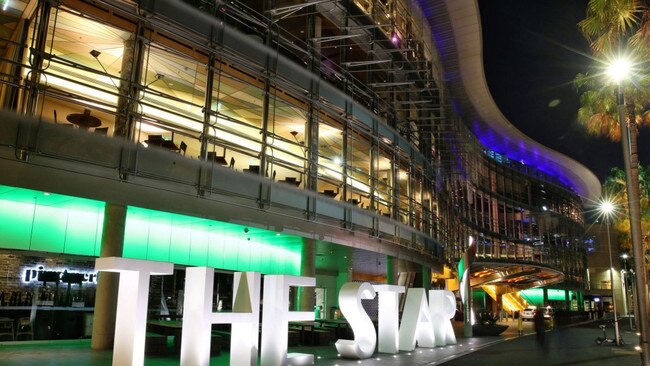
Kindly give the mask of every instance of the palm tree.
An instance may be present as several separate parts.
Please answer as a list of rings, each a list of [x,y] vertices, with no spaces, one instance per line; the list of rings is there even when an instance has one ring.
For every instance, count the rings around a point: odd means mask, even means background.
[[[639,182],[637,142],[637,126],[650,125],[650,78],[647,74],[636,73],[631,81],[615,85],[602,82],[602,70],[595,69],[588,73],[577,75],[575,81],[581,93],[578,119],[589,133],[604,136],[614,141],[620,140],[623,127],[629,126],[629,151],[624,151],[626,174],[627,191],[629,191],[628,206],[631,215],[635,217],[639,202]],[[646,61],[650,55],[650,10],[639,0],[590,0],[587,7],[586,18],[577,24],[589,42],[594,58],[604,64],[622,54],[621,49],[632,53],[626,56]],[[619,99],[625,94],[625,112],[619,112]],[[624,114],[625,118],[619,118],[619,114]],[[622,127],[621,122],[627,124]],[[638,232],[631,235],[640,235]]]
[[[645,106],[650,100],[648,93],[648,77],[643,75],[632,79],[632,82],[618,83],[616,93],[617,100],[613,103],[614,92],[609,85],[602,87],[594,85],[594,80],[587,75],[578,75],[576,82],[583,92],[580,99],[581,107],[578,116],[589,131],[603,134],[612,139],[616,139],[616,119],[620,132],[619,138],[623,139],[623,152],[630,219],[630,233],[633,245],[637,278],[636,285],[638,294],[645,294],[647,290],[646,285],[647,272],[643,258],[646,252],[641,237],[640,203],[637,138],[637,123],[647,122]],[[650,13],[643,0],[590,0],[587,7],[586,18],[578,24],[589,44],[596,59],[612,61],[622,57],[646,61],[649,55],[650,43]],[[648,339],[648,310],[646,298],[640,296],[637,303],[642,365],[650,366],[650,343]],[[627,98],[623,102],[623,94]],[[624,51],[632,54],[625,55]],[[613,114],[614,109],[619,113]]]
[[[577,25],[589,43],[594,57],[604,65],[620,55],[622,49],[638,60],[648,60],[650,55],[650,9],[646,7],[644,2],[637,0],[590,0],[587,6],[586,17]],[[581,106],[578,112],[578,120],[584,124],[588,132],[607,137],[615,141],[620,141],[620,126],[617,116],[617,106],[615,85],[603,84],[598,76],[602,75],[602,66],[594,72],[577,75],[575,82],[582,93],[580,100]],[[633,131],[635,125],[650,125],[649,103],[650,99],[650,77],[642,73],[637,73],[633,82],[623,85],[623,93],[626,97],[626,120]],[[636,135],[632,143],[636,146]]]

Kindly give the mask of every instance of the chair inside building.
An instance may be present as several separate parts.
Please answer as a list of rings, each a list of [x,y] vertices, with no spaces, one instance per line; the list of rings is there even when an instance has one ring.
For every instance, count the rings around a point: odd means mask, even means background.
[[[18,319],[18,325],[16,331],[16,335],[15,339],[20,340],[22,336],[24,340],[27,339],[34,340],[33,329],[33,325],[32,320],[28,317],[22,317]]]
[[[9,318],[0,318],[0,340],[14,340],[14,338],[13,319]]]

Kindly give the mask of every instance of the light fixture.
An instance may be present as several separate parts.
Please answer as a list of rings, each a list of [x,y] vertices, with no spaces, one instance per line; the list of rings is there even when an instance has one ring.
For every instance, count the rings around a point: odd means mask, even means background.
[[[631,72],[632,66],[631,62],[625,58],[620,58],[612,61],[608,66],[606,71],[608,75],[611,79],[617,83],[627,78]]]
[[[101,52],[97,50],[94,49],[89,52],[89,53],[92,57],[96,59],[103,71],[108,75],[110,75],[106,68],[105,68],[101,62],[98,58],[99,55],[101,55]],[[109,76],[109,79],[113,85],[116,89],[120,89],[118,87],[113,80],[113,78]]]
[[[605,200],[600,203],[600,207],[599,208],[602,213],[606,215],[608,215],[614,211],[614,205],[611,201]]]
[[[394,30],[391,35],[391,40],[393,44],[398,44],[399,42],[399,38],[396,32]]]
[[[161,73],[156,73],[154,79],[155,80],[153,80],[147,84],[146,83],[146,87],[148,87],[155,82],[164,78],[165,78],[165,75]],[[217,103],[217,111],[219,107],[219,103]]]

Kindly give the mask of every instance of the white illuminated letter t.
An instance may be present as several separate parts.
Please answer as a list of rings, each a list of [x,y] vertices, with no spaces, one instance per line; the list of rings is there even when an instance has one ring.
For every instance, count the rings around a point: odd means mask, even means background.
[[[148,298],[150,275],[165,275],[173,273],[173,263],[131,259],[118,257],[97,258],[95,267],[97,271],[116,272],[120,273],[115,330],[113,361],[113,366],[139,366],[144,364],[144,355]]]

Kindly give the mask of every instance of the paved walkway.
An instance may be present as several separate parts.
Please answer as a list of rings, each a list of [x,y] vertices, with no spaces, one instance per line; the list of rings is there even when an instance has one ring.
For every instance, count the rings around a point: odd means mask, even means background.
[[[593,342],[600,332],[596,323],[591,323],[555,330],[547,333],[548,342],[545,348],[541,348],[536,344],[531,322],[524,323],[524,336],[517,336],[516,322],[505,322],[510,327],[499,337],[478,337],[466,338],[458,337],[458,345],[430,349],[418,348],[413,352],[401,352],[397,355],[375,354],[373,358],[360,361],[344,360],[337,356],[335,346],[321,347],[301,347],[289,351],[315,354],[315,364],[321,366],[370,365],[417,366],[446,364],[444,366],[478,365],[495,365],[504,366],[524,365],[528,366],[543,365],[610,365],[623,366],[640,364],[639,354],[634,350],[638,338],[634,333],[623,331],[623,337],[629,345],[621,347],[598,346]],[[0,364],[10,366],[36,365],[43,366],[67,366],[72,365],[107,366],[111,365],[112,351],[91,351],[88,340],[77,341],[29,342],[0,342]],[[178,355],[163,357],[147,357],[144,363],[148,366],[175,366],[179,364]],[[211,358],[211,365],[229,365],[228,353],[223,352],[220,356]],[[460,324],[456,324],[457,332],[460,335]]]
[[[602,334],[598,327],[599,323],[591,322],[570,327],[560,328],[546,333],[544,346],[539,345],[534,334],[499,343],[494,345],[454,359],[445,363],[445,366],[463,366],[467,365],[504,366],[524,365],[529,366],[553,366],[568,365],[591,366],[629,366],[641,364],[640,355],[634,348],[638,343],[638,337],[635,332],[629,332],[629,326],[621,324],[621,336],[626,344],[622,346],[596,345],[594,341],[597,336]],[[607,329],[607,337],[613,337],[613,329],[610,324]]]

